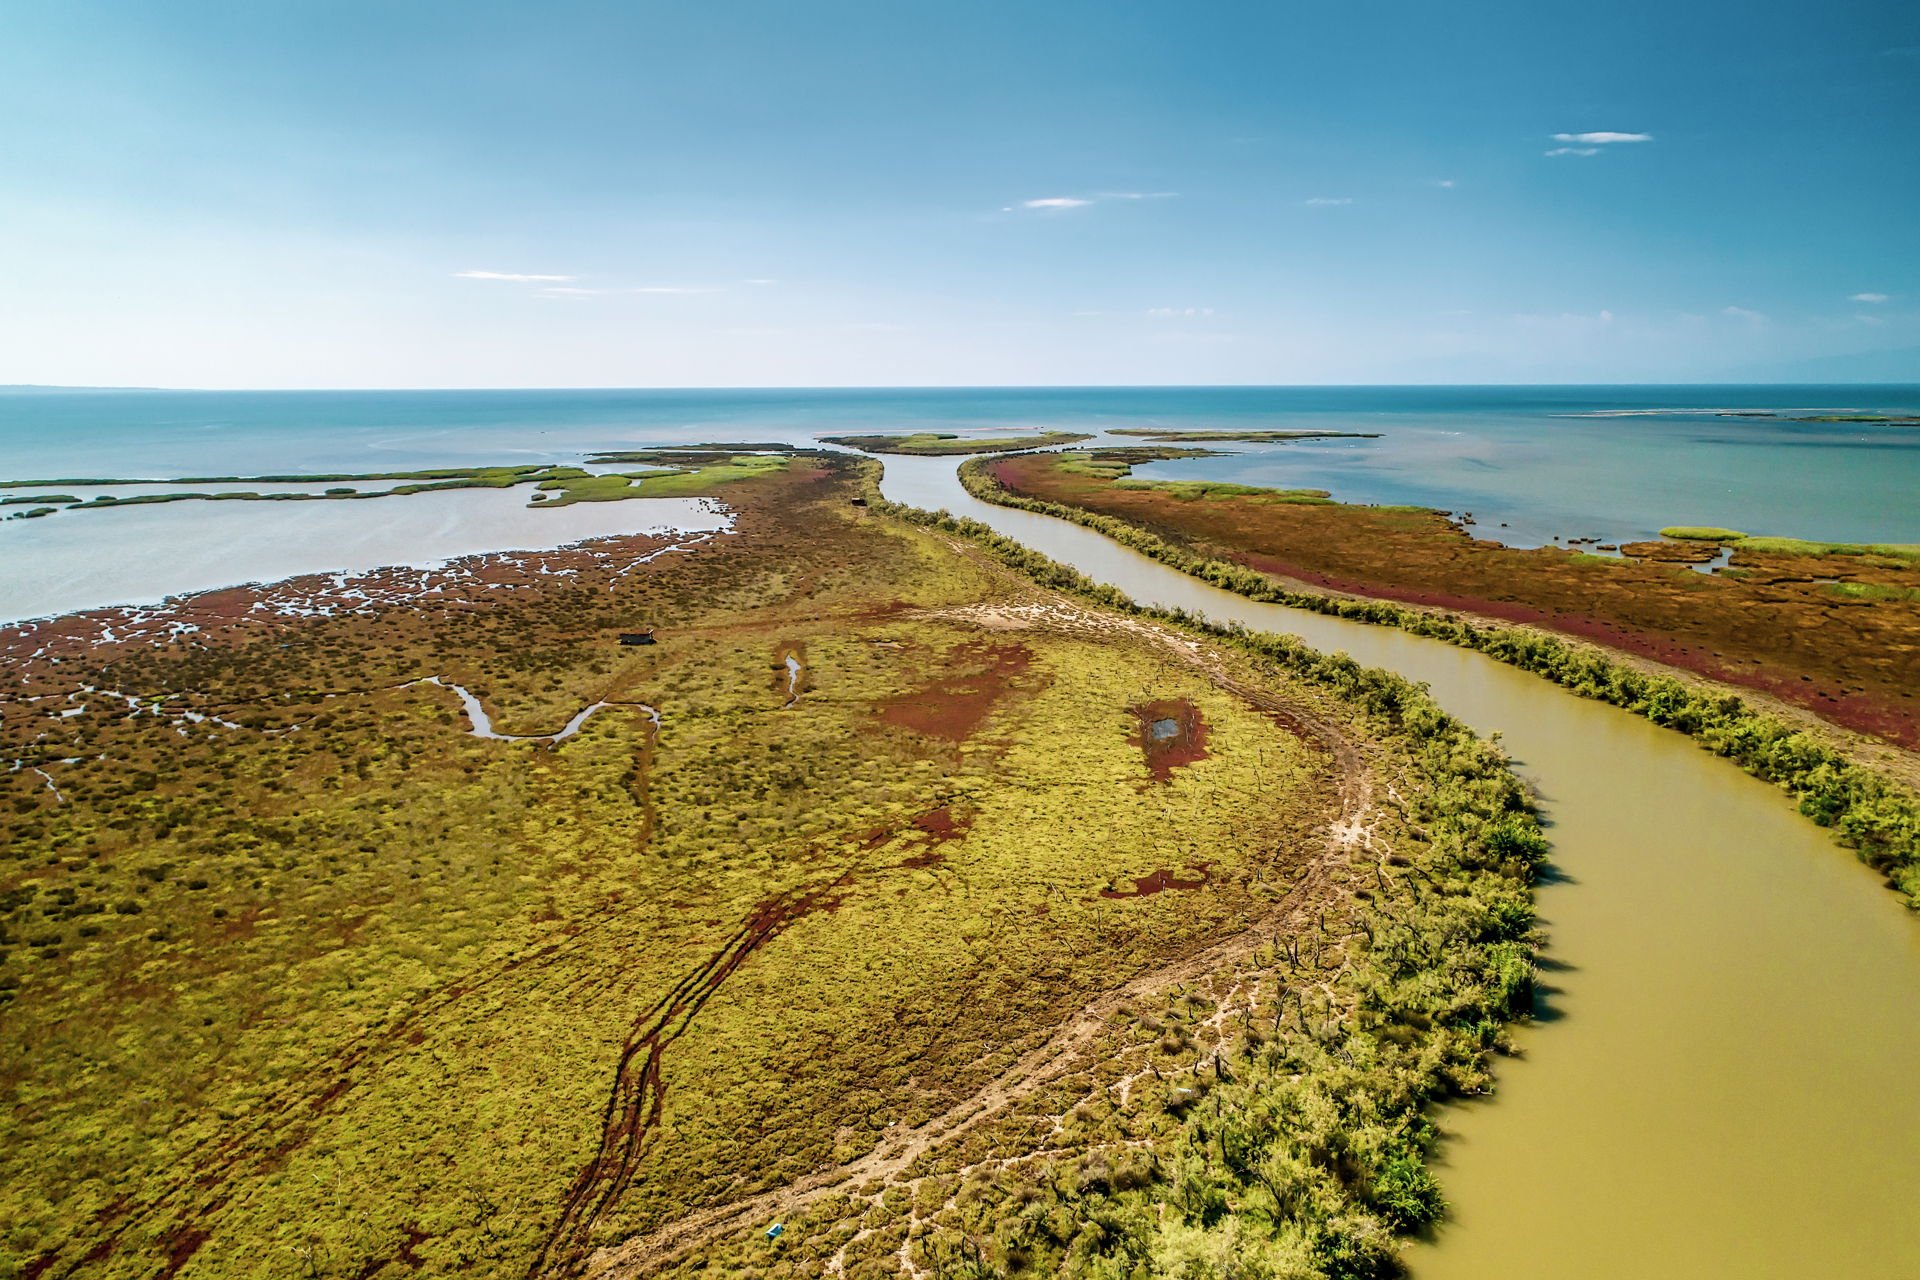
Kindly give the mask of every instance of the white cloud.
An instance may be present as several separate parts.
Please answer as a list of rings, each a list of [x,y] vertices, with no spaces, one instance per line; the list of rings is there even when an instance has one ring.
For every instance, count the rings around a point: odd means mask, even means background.
[[[1145,313],[1148,317],[1165,319],[1204,318],[1214,316],[1214,307],[1156,307],[1148,309]]]
[[[1764,313],[1733,305],[1722,307],[1721,314],[1729,318],[1751,322],[1758,322],[1765,319]]]
[[[1444,179],[1435,181],[1435,185],[1443,189],[1451,189],[1455,188],[1456,184],[1455,180],[1449,179]]]
[[[777,280],[770,278],[749,278],[742,281],[742,283],[752,286],[772,286],[778,284]]]
[[[1877,292],[1861,292],[1850,296],[1850,301],[1873,304],[1883,303],[1889,300],[1889,295]]]
[[[454,273],[455,278],[496,281],[532,283],[554,283],[571,281],[577,277],[569,275],[513,273],[478,270],[468,270]]]
[[[1031,199],[1020,202],[1018,206],[1004,206],[1001,212],[1013,212],[1017,209],[1056,212],[1082,208],[1106,201],[1138,201],[1176,198],[1177,192],[1099,192],[1087,197],[1059,196]]]
[[[1608,131],[1595,131],[1575,133],[1556,133],[1551,136],[1553,141],[1563,144],[1543,152],[1547,157],[1568,156],[1590,157],[1599,154],[1604,147],[1615,144],[1650,142],[1654,138],[1651,134]]]
[[[1355,201],[1350,197],[1312,197],[1303,202],[1308,206],[1315,206],[1322,207],[1351,205]]]

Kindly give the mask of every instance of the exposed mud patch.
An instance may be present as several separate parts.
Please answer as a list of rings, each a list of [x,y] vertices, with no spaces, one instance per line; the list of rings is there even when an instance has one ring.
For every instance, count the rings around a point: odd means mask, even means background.
[[[1174,769],[1207,758],[1208,728],[1198,708],[1190,700],[1155,700],[1129,709],[1137,721],[1131,740],[1141,748],[1148,770],[1157,781],[1168,782]]]
[[[1708,563],[1720,557],[1724,549],[1721,544],[1709,541],[1678,541],[1656,540],[1623,543],[1618,547],[1622,554],[1638,560],[1649,560],[1665,563],[1694,564]]]
[[[937,865],[945,860],[946,854],[940,847],[948,842],[964,837],[971,824],[971,816],[955,816],[951,806],[942,806],[918,816],[911,821],[910,826],[918,850],[899,864],[904,869],[923,869]]]
[[[958,645],[947,655],[955,672],[914,691],[887,699],[878,705],[881,720],[926,736],[957,743],[970,739],[1010,688],[1012,681],[1031,667],[1032,653],[1023,643],[979,640]]]
[[[1109,887],[1101,890],[1099,896],[1108,899],[1121,899],[1150,896],[1168,890],[1192,890],[1201,888],[1210,883],[1211,862],[1204,862],[1191,869],[1198,872],[1198,877],[1182,876],[1172,869],[1159,869],[1147,876],[1133,879],[1133,890],[1121,890]]]

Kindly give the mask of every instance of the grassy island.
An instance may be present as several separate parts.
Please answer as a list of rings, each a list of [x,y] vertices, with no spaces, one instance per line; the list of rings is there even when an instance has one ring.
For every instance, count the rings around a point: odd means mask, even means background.
[[[1109,435],[1147,438],[1168,441],[1232,442],[1280,442],[1315,439],[1378,439],[1381,433],[1352,432],[1325,430],[1190,430],[1147,428],[1115,428],[1108,431]]]
[[[1860,413],[1787,414],[1774,411],[1721,411],[1715,416],[1737,418],[1756,418],[1792,422],[1900,426],[1920,426],[1920,416]]]
[[[680,446],[603,456],[605,461],[654,463],[648,470],[598,474],[576,466],[534,465],[382,472],[196,477],[173,480],[113,479],[68,479],[56,481],[0,481],[0,489],[60,486],[77,490],[76,495],[0,497],[0,505],[32,502],[68,504],[62,508],[46,507],[32,515],[189,501],[334,501],[394,497],[458,489],[507,489],[527,484],[535,487],[529,504],[552,508],[583,502],[710,493],[716,486],[776,471],[788,465],[790,452],[745,452],[758,446],[741,446],[739,451],[717,451],[709,446]],[[321,492],[238,490],[200,492],[173,490],[171,485],[254,484],[331,484]],[[101,494],[85,496],[87,488],[165,486],[162,491],[129,495]],[[369,491],[352,485],[380,485]]]
[[[1053,431],[1016,436],[996,437],[963,437],[955,433],[935,433],[850,435],[821,437],[823,442],[872,453],[924,456],[948,456],[1036,449],[1075,443],[1092,438],[1086,433]]]
[[[729,536],[631,537],[344,580],[329,575],[9,628],[0,732],[0,999],[10,1030],[0,1060],[13,1111],[0,1162],[0,1273],[34,1275],[301,1276],[890,1273],[899,1267],[1125,1275],[1145,1260],[1242,1256],[1276,1274],[1389,1276],[1401,1238],[1442,1214],[1428,1104],[1488,1087],[1490,1058],[1531,1000],[1531,880],[1546,848],[1506,762],[1405,681],[1277,638],[1212,632],[1145,612],[978,528],[889,506],[858,459],[800,455],[723,481],[737,523]]]
[[[1751,556],[1768,554],[1801,558],[1835,556],[1860,557],[1878,560],[1920,561],[1920,544],[1863,544],[1830,542],[1771,536],[1756,536],[1737,531],[1713,527],[1673,526],[1661,529],[1662,537],[1676,540],[1711,543],[1734,548]]]

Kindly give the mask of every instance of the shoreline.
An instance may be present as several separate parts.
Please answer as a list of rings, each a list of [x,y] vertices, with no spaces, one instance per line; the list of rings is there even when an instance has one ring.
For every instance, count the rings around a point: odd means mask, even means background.
[[[497,590],[525,586],[541,576],[570,576],[586,565],[602,565],[637,540],[651,543],[620,574],[663,554],[692,548],[734,529],[730,512],[726,523],[711,529],[656,528],[592,536],[549,547],[512,547],[469,552],[424,561],[295,573],[276,578],[227,583],[172,593],[156,600],[116,603],[0,621],[0,661],[21,659],[20,647],[51,633],[56,641],[82,639],[78,632],[97,625],[101,630],[82,642],[91,645],[146,642],[196,633],[204,629],[193,617],[219,625],[241,625],[257,612],[268,617],[324,616],[414,605],[429,596],[447,596],[462,588]]]
[[[289,508],[276,503],[223,503],[190,522],[169,505],[136,505],[116,515],[97,514],[63,529],[54,521],[22,522],[11,531],[25,542],[15,552],[36,574],[19,585],[26,602],[16,614],[8,603],[0,603],[0,630],[40,624],[83,613],[136,613],[166,607],[179,598],[221,591],[271,587],[297,579],[364,575],[386,572],[437,572],[473,557],[559,552],[599,540],[731,530],[734,512],[722,500],[703,496],[625,499],[637,508],[615,502],[574,504],[545,511],[524,505],[507,490],[456,490],[412,497],[394,509],[405,516],[368,525],[355,509],[333,502],[296,503],[301,524],[274,518]],[[76,586],[91,587],[103,581],[108,600],[77,598]],[[319,563],[318,547],[339,552],[331,563]],[[91,563],[109,566],[106,576],[87,568]],[[504,496],[510,507],[493,510]]]

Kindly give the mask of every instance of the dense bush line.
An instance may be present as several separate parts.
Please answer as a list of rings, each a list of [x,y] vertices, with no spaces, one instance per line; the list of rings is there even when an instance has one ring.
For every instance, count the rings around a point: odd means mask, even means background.
[[[1015,494],[993,479],[980,459],[962,465],[959,479],[969,493],[981,500],[1065,519],[1095,530],[1151,558],[1249,599],[1400,629],[1475,650],[1551,680],[1583,696],[1605,701],[1682,732],[1793,796],[1803,814],[1827,828],[1906,896],[1908,906],[1920,910],[1920,800],[1871,770],[1851,762],[1810,735],[1746,705],[1740,698],[1691,686],[1676,678],[1639,671],[1591,647],[1516,627],[1477,625],[1459,617],[1385,601],[1349,599],[1289,589],[1251,568],[1198,553],[1118,518]]]
[[[869,504],[884,515],[967,538],[1035,582],[1120,611],[1192,629],[1333,693],[1358,710],[1408,764],[1391,850],[1370,885],[1323,916],[1317,932],[1277,942],[1262,971],[1269,988],[1259,1018],[1230,1027],[1210,1055],[1184,1036],[1176,998],[1165,1022],[1146,1024],[1175,1057],[1156,1095],[1144,1105],[1078,1107],[1082,1155],[1007,1165],[993,1176],[977,1175],[917,1243],[935,1275],[984,1276],[1024,1272],[1081,1276],[1318,1277],[1365,1280],[1399,1275],[1400,1237],[1439,1220],[1446,1206],[1426,1162],[1437,1137],[1426,1110],[1433,1101],[1486,1091],[1505,1023],[1529,1015],[1534,997],[1532,881],[1548,850],[1528,797],[1501,753],[1439,707],[1421,685],[1340,654],[1321,654],[1294,638],[1218,626],[1177,612],[1146,608],[976,521],[890,503],[869,487]],[[812,1272],[797,1229],[785,1263],[797,1274]]]

